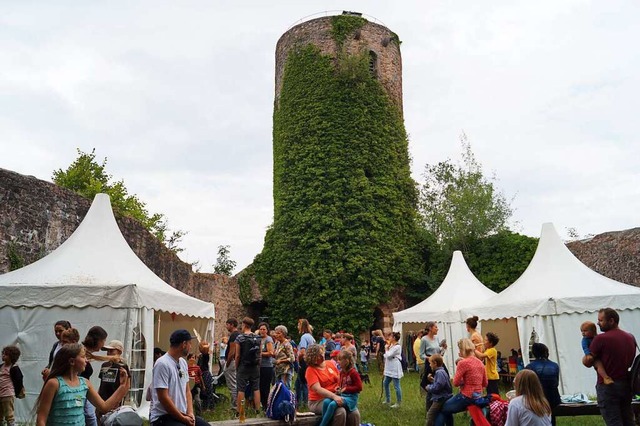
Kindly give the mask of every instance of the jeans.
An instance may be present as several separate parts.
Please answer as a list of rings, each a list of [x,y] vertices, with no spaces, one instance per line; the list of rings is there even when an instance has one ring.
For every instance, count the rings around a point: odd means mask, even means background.
[[[306,382],[301,377],[299,372],[296,377],[295,385],[295,389],[296,401],[299,408],[303,404],[308,404],[308,387]]]
[[[402,391],[400,385],[400,378],[392,378],[388,376],[384,376],[383,383],[385,394],[386,402],[389,403],[390,401],[390,384],[392,380],[394,385],[396,396],[396,402],[401,404],[402,398]]]
[[[95,408],[87,398],[85,401],[84,409],[84,413],[85,421],[86,426],[98,426],[96,412]]]
[[[453,413],[463,412],[468,406],[472,404],[474,400],[471,398],[467,397],[460,392],[447,400],[442,407],[436,418],[435,426],[453,426]]]
[[[276,376],[276,380],[281,380],[284,382],[288,389],[291,389],[292,379],[292,372],[290,371],[277,377]]]
[[[343,407],[337,407],[334,414],[333,418],[330,424],[333,426],[359,426],[361,418],[360,417],[360,413],[358,409],[354,411],[349,412]],[[315,401],[309,401],[308,405],[310,411],[316,414],[321,415],[324,413],[322,412],[324,401],[323,399]]]
[[[597,404],[600,410],[602,416],[607,426],[634,426],[634,415],[631,407],[632,393],[629,380],[625,379],[623,380],[617,380],[612,384],[608,385],[602,384],[596,384]]]
[[[260,367],[260,386],[261,404],[263,409],[266,410],[271,384],[273,380],[275,372],[273,367]]]

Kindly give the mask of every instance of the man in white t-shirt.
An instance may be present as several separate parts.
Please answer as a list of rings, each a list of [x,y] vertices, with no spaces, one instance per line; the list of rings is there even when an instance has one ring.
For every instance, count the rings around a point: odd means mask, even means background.
[[[173,332],[170,337],[170,349],[161,357],[157,360],[153,368],[152,395],[152,407],[150,413],[150,419],[152,426],[179,426],[183,425],[194,426],[209,426],[206,421],[194,415],[191,393],[189,387],[189,379],[187,362],[183,357],[187,356],[191,349],[191,340],[194,339],[187,330],[181,329]]]

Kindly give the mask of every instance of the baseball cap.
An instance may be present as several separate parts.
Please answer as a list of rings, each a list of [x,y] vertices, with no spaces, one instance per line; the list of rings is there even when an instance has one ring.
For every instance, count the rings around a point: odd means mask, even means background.
[[[102,347],[102,350],[111,350],[115,349],[120,351],[120,353],[124,353],[124,346],[122,342],[118,340],[112,340],[106,345]]]
[[[173,345],[177,345],[184,342],[189,341],[196,338],[195,336],[191,336],[189,332],[184,329],[180,329],[173,332],[170,337],[170,344]]]

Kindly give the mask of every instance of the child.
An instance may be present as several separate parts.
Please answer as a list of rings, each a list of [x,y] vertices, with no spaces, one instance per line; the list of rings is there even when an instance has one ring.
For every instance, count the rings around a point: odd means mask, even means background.
[[[354,359],[350,351],[344,350],[338,354],[338,361],[341,368],[340,373],[339,386],[336,390],[336,394],[341,396],[344,408],[349,412],[356,410],[359,396],[359,394],[362,390],[362,383],[359,375],[357,371],[354,367]],[[327,397],[323,402],[323,417],[320,426],[324,426],[329,425],[332,421],[334,413],[337,407],[337,402]]]
[[[68,424],[85,424],[84,406],[87,399],[102,412],[107,412],[115,408],[126,395],[129,388],[129,378],[124,368],[120,368],[120,386],[106,402],[100,397],[89,381],[78,375],[86,368],[87,361],[83,344],[67,344],[60,349],[55,357],[51,370],[36,402],[37,420],[36,426],[44,426],[48,424],[60,424],[61,420]]]
[[[219,361],[219,372],[225,371],[224,370],[226,366],[226,353],[228,345],[228,337],[224,336],[221,340],[221,342],[219,346],[220,350]]]
[[[429,357],[429,363],[433,374],[429,374],[424,376],[421,383],[421,387],[427,391],[427,405],[426,426],[433,426],[437,416],[446,400],[452,396],[452,390],[450,378],[445,368],[442,356],[438,354],[434,354]]]
[[[363,371],[363,373],[368,373],[368,356],[367,345],[363,344],[360,351],[360,359]]]
[[[499,384],[499,375],[497,365],[498,352],[495,348],[499,341],[499,337],[495,334],[489,331],[484,338],[484,345],[485,351],[483,352],[476,350],[475,353],[478,358],[485,361],[486,372],[488,380],[487,391],[487,395],[495,394],[499,395],[498,382]]]
[[[14,404],[16,396],[21,394],[24,398],[23,383],[23,376],[19,367],[15,365],[20,356],[20,350],[15,346],[8,346],[3,348],[2,353],[2,364],[0,364],[0,425],[5,419],[8,426],[14,426]]]
[[[192,396],[195,396],[198,388],[200,391],[204,390],[203,385],[202,372],[201,368],[197,364],[197,359],[193,353],[189,353],[187,357],[189,379],[194,381],[194,385],[191,389]]]
[[[338,361],[338,357],[341,351],[339,350],[335,350],[331,352],[329,361],[333,363],[336,367],[336,368],[339,372],[341,369],[340,363]]]
[[[585,355],[592,356],[589,348],[591,343],[597,334],[596,326],[594,322],[586,321],[581,325],[582,339],[582,348]],[[597,374],[601,376],[605,385],[613,384],[615,382],[611,378],[607,373],[600,359],[596,359],[594,362],[594,367],[597,372]]]

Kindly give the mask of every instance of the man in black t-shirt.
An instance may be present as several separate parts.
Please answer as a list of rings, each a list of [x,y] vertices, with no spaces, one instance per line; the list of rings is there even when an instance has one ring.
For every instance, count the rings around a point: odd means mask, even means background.
[[[250,387],[253,397],[253,402],[257,411],[260,409],[260,362],[261,358],[260,345],[260,337],[252,332],[254,321],[248,317],[242,319],[242,334],[238,335],[233,344],[235,346],[234,359],[229,359],[229,363],[234,363],[236,367],[237,385],[237,400],[238,408],[245,395],[245,390]]]
[[[225,379],[231,395],[231,403],[232,409],[237,411],[237,388],[236,367],[235,362],[231,362],[231,360],[235,359],[235,352],[236,348],[235,341],[239,334],[238,327],[238,321],[234,318],[230,318],[226,321],[225,325],[229,334],[227,351],[226,356],[227,361],[225,368]]]
[[[103,400],[106,400],[113,395],[120,385],[119,370],[122,366],[127,372],[128,377],[129,375],[129,367],[125,364],[123,359],[121,358],[120,364],[110,361],[103,363],[100,369],[99,377],[101,381],[99,386],[98,393]],[[117,356],[121,357],[124,351],[124,347],[122,342],[118,340],[112,340],[105,346],[102,349],[107,351],[107,356]],[[97,413],[98,418],[105,413]],[[124,399],[117,405],[120,406],[123,404]]]

